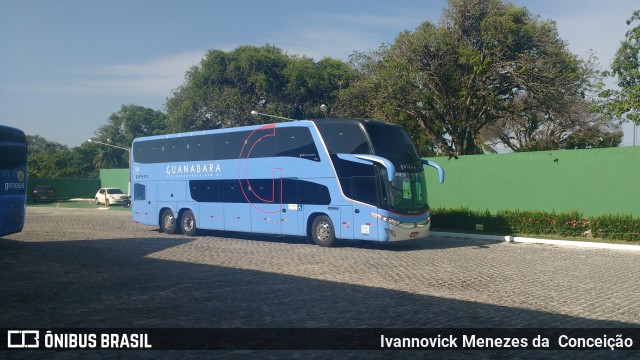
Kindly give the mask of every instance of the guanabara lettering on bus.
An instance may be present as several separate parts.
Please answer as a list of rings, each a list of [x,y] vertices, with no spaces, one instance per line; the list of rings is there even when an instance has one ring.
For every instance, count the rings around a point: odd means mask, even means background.
[[[308,236],[319,246],[331,246],[337,238],[386,242],[426,237],[431,226],[424,166],[436,167],[441,184],[444,178],[443,169],[437,164],[420,158],[413,142],[402,127],[381,121],[361,119],[323,118],[262,125],[137,138],[132,145],[131,175],[133,220],[148,225],[159,226],[163,232],[194,235],[198,229],[234,231],[301,236]]]

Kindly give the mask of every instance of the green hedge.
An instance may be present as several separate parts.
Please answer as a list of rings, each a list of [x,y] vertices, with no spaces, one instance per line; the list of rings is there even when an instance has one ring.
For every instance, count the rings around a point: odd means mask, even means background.
[[[432,210],[432,228],[442,230],[477,231],[477,226],[482,225],[482,232],[502,234],[554,235],[564,237],[593,237],[598,238],[631,241],[640,241],[640,218],[635,218],[630,215],[611,215],[591,217],[584,217],[580,211],[560,212],[528,211],[514,210],[500,211],[492,215],[489,210],[480,211],[463,208],[451,209],[437,208]]]

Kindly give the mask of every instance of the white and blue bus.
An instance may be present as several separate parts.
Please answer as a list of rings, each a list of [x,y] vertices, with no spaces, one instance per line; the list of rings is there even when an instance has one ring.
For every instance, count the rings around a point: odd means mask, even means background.
[[[27,182],[27,143],[25,135],[21,130],[6,126],[0,125],[0,236],[14,233],[22,231],[24,225],[26,200]]]
[[[381,121],[361,119],[322,118],[253,126],[137,138],[133,141],[131,154],[132,214],[134,221],[159,227],[163,232],[193,235],[197,229],[203,229],[303,236],[308,236],[319,246],[331,246],[336,239],[370,240],[383,242],[427,237],[430,226],[430,215],[423,165],[435,166],[443,183],[444,174],[440,165],[420,159],[413,142],[402,127]]]

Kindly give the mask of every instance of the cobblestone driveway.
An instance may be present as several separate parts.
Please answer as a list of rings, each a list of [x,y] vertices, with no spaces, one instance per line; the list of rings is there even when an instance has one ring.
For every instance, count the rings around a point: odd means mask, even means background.
[[[28,222],[23,232],[0,239],[0,321],[3,327],[202,327],[557,327],[640,327],[640,266],[638,254],[632,252],[490,242],[432,237],[426,240],[380,246],[358,243],[348,243],[332,248],[320,248],[298,238],[268,237],[210,232],[198,237],[164,235],[153,228],[133,223],[128,212],[91,209],[30,208],[27,212]],[[525,353],[521,352],[497,353],[483,351],[467,354],[474,358],[548,358],[552,356],[590,358],[587,352]],[[336,352],[230,352],[216,352],[217,357],[255,356],[336,357]],[[337,352],[337,357],[358,358],[362,353]],[[462,353],[438,352],[437,357],[458,358]],[[101,352],[102,357],[119,358],[124,352]],[[606,354],[632,359],[636,354],[619,352]],[[368,353],[368,357],[389,357],[395,353]],[[153,351],[136,355],[151,358],[158,356]],[[49,357],[53,354],[32,353],[28,356]],[[411,352],[405,355],[421,357],[429,354]],[[65,353],[77,357],[79,352]]]

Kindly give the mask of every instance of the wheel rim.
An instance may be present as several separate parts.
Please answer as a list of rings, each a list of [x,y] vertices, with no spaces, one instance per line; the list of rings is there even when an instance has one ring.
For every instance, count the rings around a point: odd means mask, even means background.
[[[187,216],[184,221],[183,226],[184,230],[187,232],[189,232],[193,230],[194,226],[194,218],[191,216]]]
[[[327,222],[322,221],[317,225],[316,230],[316,235],[318,239],[318,240],[323,242],[329,240],[331,235],[330,226]]]
[[[174,224],[174,219],[173,215],[166,215],[164,218],[164,225],[165,229],[169,229],[173,228]]]

